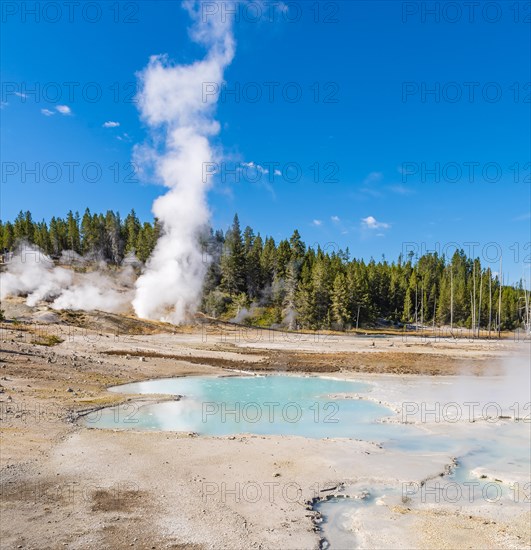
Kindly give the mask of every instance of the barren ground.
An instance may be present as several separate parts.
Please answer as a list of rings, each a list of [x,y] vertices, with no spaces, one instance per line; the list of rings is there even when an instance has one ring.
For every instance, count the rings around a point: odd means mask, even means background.
[[[405,375],[480,374],[488,368],[491,373],[505,357],[530,352],[527,344],[506,339],[495,341],[444,340],[436,342],[419,338],[289,334],[212,325],[179,328],[108,314],[65,313],[56,318],[39,311],[28,311],[16,299],[5,309],[18,312],[21,323],[2,323],[0,340],[1,534],[2,548],[318,548],[319,540],[307,501],[320,495],[325,484],[350,479],[406,480],[423,479],[443,471],[449,460],[443,454],[431,453],[429,461],[419,458],[404,460],[396,450],[396,461],[376,445],[352,440],[309,440],[301,438],[268,436],[204,437],[172,432],[156,433],[87,429],[74,421],[81,412],[134,398],[106,391],[109,386],[152,378],[194,375],[227,375],[242,371],[337,373],[347,377],[385,373]],[[475,514],[433,509],[411,510],[405,506],[388,512],[409,528],[410,538],[403,547],[442,548],[527,548],[531,543],[528,514],[494,520]],[[264,493],[255,503],[250,498],[236,499],[234,494],[246,483],[256,483]],[[294,483],[302,490],[295,497],[279,496]]]

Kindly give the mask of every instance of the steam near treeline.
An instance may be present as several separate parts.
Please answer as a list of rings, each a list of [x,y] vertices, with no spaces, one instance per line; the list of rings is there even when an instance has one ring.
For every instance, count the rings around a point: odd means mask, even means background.
[[[248,226],[242,231],[236,215],[228,232],[205,230],[200,238],[206,270],[199,310],[212,316],[266,326],[282,326],[311,329],[346,329],[357,326],[369,326],[381,320],[396,322],[462,326],[496,330],[501,309],[501,328],[505,330],[520,327],[525,319],[525,293],[523,284],[503,287],[500,301],[500,282],[489,266],[482,266],[480,260],[468,258],[463,251],[456,251],[450,259],[431,253],[416,258],[411,255],[391,263],[385,260],[367,262],[352,257],[349,250],[340,250],[331,245],[324,248],[306,246],[296,229],[290,237],[277,243],[272,237],[263,237]],[[0,223],[0,242],[3,250],[15,250],[18,241],[27,241],[34,244],[51,257],[58,259],[63,251],[72,251],[92,260],[119,265],[134,255],[144,264],[154,249],[160,232],[159,223],[140,222],[134,211],[122,219],[117,213],[93,214],[87,209],[82,217],[71,212],[64,218],[52,218],[50,222],[34,222],[29,212],[21,212],[13,222]]]
[[[71,250],[78,254],[117,265],[121,263],[126,255],[133,251],[140,261],[145,262],[150,255],[156,243],[159,230],[156,222],[152,224],[148,222],[141,224],[134,210],[123,220],[117,212],[109,211],[105,214],[92,214],[88,208],[82,217],[77,213],[68,212],[66,218],[52,217],[50,222],[34,222],[29,211],[19,213],[14,222],[0,222],[0,244],[3,250],[13,251],[18,243],[24,240],[36,245],[46,254],[52,257],[59,257],[63,251]]]

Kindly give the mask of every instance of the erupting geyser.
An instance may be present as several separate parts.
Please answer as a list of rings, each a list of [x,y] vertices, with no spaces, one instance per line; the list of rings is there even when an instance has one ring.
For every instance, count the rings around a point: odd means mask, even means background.
[[[214,94],[203,97],[202,90],[205,83],[220,83],[223,79],[223,72],[234,57],[234,41],[231,18],[223,18],[218,15],[207,16],[201,12],[200,2],[187,1],[184,5],[194,22],[191,32],[193,40],[207,47],[208,51],[204,59],[189,65],[173,65],[166,56],[153,56],[146,67],[139,75],[140,84],[139,107],[142,117],[152,131],[153,144],[148,154],[154,165],[156,175],[170,191],[155,200],[152,211],[161,223],[162,233],[143,273],[136,282],[136,294],[132,304],[139,317],[179,323],[194,311],[199,299],[207,266],[198,242],[198,236],[207,223],[209,215],[206,198],[209,183],[203,175],[203,166],[214,161],[215,156],[209,140],[219,132],[219,124],[213,118],[218,97]],[[162,142],[161,148],[155,146]]]

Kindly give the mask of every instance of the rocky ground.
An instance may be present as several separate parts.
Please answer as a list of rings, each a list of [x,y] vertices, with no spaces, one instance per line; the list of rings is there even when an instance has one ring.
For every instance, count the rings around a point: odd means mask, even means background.
[[[242,371],[339,373],[345,376],[378,373],[429,375],[492,372],[503,358],[529,349],[507,338],[499,341],[429,340],[418,338],[292,334],[205,323],[190,327],[175,327],[112,314],[73,312],[53,313],[43,307],[31,310],[15,299],[3,307],[10,322],[1,324],[0,352],[1,506],[1,546],[5,548],[318,548],[320,538],[308,500],[323,495],[322,490],[345,479],[407,480],[439,475],[449,462],[443,454],[432,453],[429,460],[394,457],[374,444],[350,440],[310,440],[294,437],[199,437],[171,432],[157,433],[88,429],[75,422],[79,414],[135,397],[107,392],[109,386],[152,378],[195,375],[227,375]],[[527,516],[491,523],[480,516],[431,509],[411,511],[404,507],[388,512],[410,527],[408,540],[389,540],[390,547],[455,548],[524,548],[531,544]]]

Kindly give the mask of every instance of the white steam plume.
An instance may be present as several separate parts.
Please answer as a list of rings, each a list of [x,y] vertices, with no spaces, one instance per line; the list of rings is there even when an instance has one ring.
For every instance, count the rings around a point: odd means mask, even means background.
[[[6,272],[0,274],[0,300],[11,295],[25,295],[27,306],[34,307],[41,301],[51,302],[50,306],[54,309],[93,310],[97,309],[112,312],[126,312],[130,307],[132,292],[131,288],[134,275],[134,270],[131,259],[113,276],[102,273],[106,266],[103,262],[97,271],[85,273],[77,273],[71,269],[55,266],[53,261],[34,245],[22,243],[8,263]],[[78,255],[78,262],[87,261]]]
[[[7,272],[0,274],[0,299],[13,295],[27,295],[26,303],[30,306],[35,306],[39,301],[52,299],[60,295],[62,291],[73,283],[73,272],[66,269],[54,266],[53,261],[36,247],[24,243],[13,255],[7,266]]]
[[[139,104],[141,115],[152,131],[154,143],[162,138],[162,152],[150,151],[157,176],[170,190],[154,202],[152,209],[162,226],[162,233],[143,273],[137,281],[133,306],[138,317],[181,323],[194,310],[199,300],[206,268],[197,238],[208,221],[209,214],[205,196],[210,183],[203,178],[203,165],[214,161],[214,154],[209,139],[219,132],[219,124],[213,118],[218,97],[216,93],[203,99],[203,83],[221,83],[225,69],[233,59],[234,43],[231,18],[202,14],[200,2],[187,0],[184,5],[193,20],[191,38],[208,49],[205,58],[190,65],[173,65],[166,56],[153,56],[139,77],[141,85]]]

